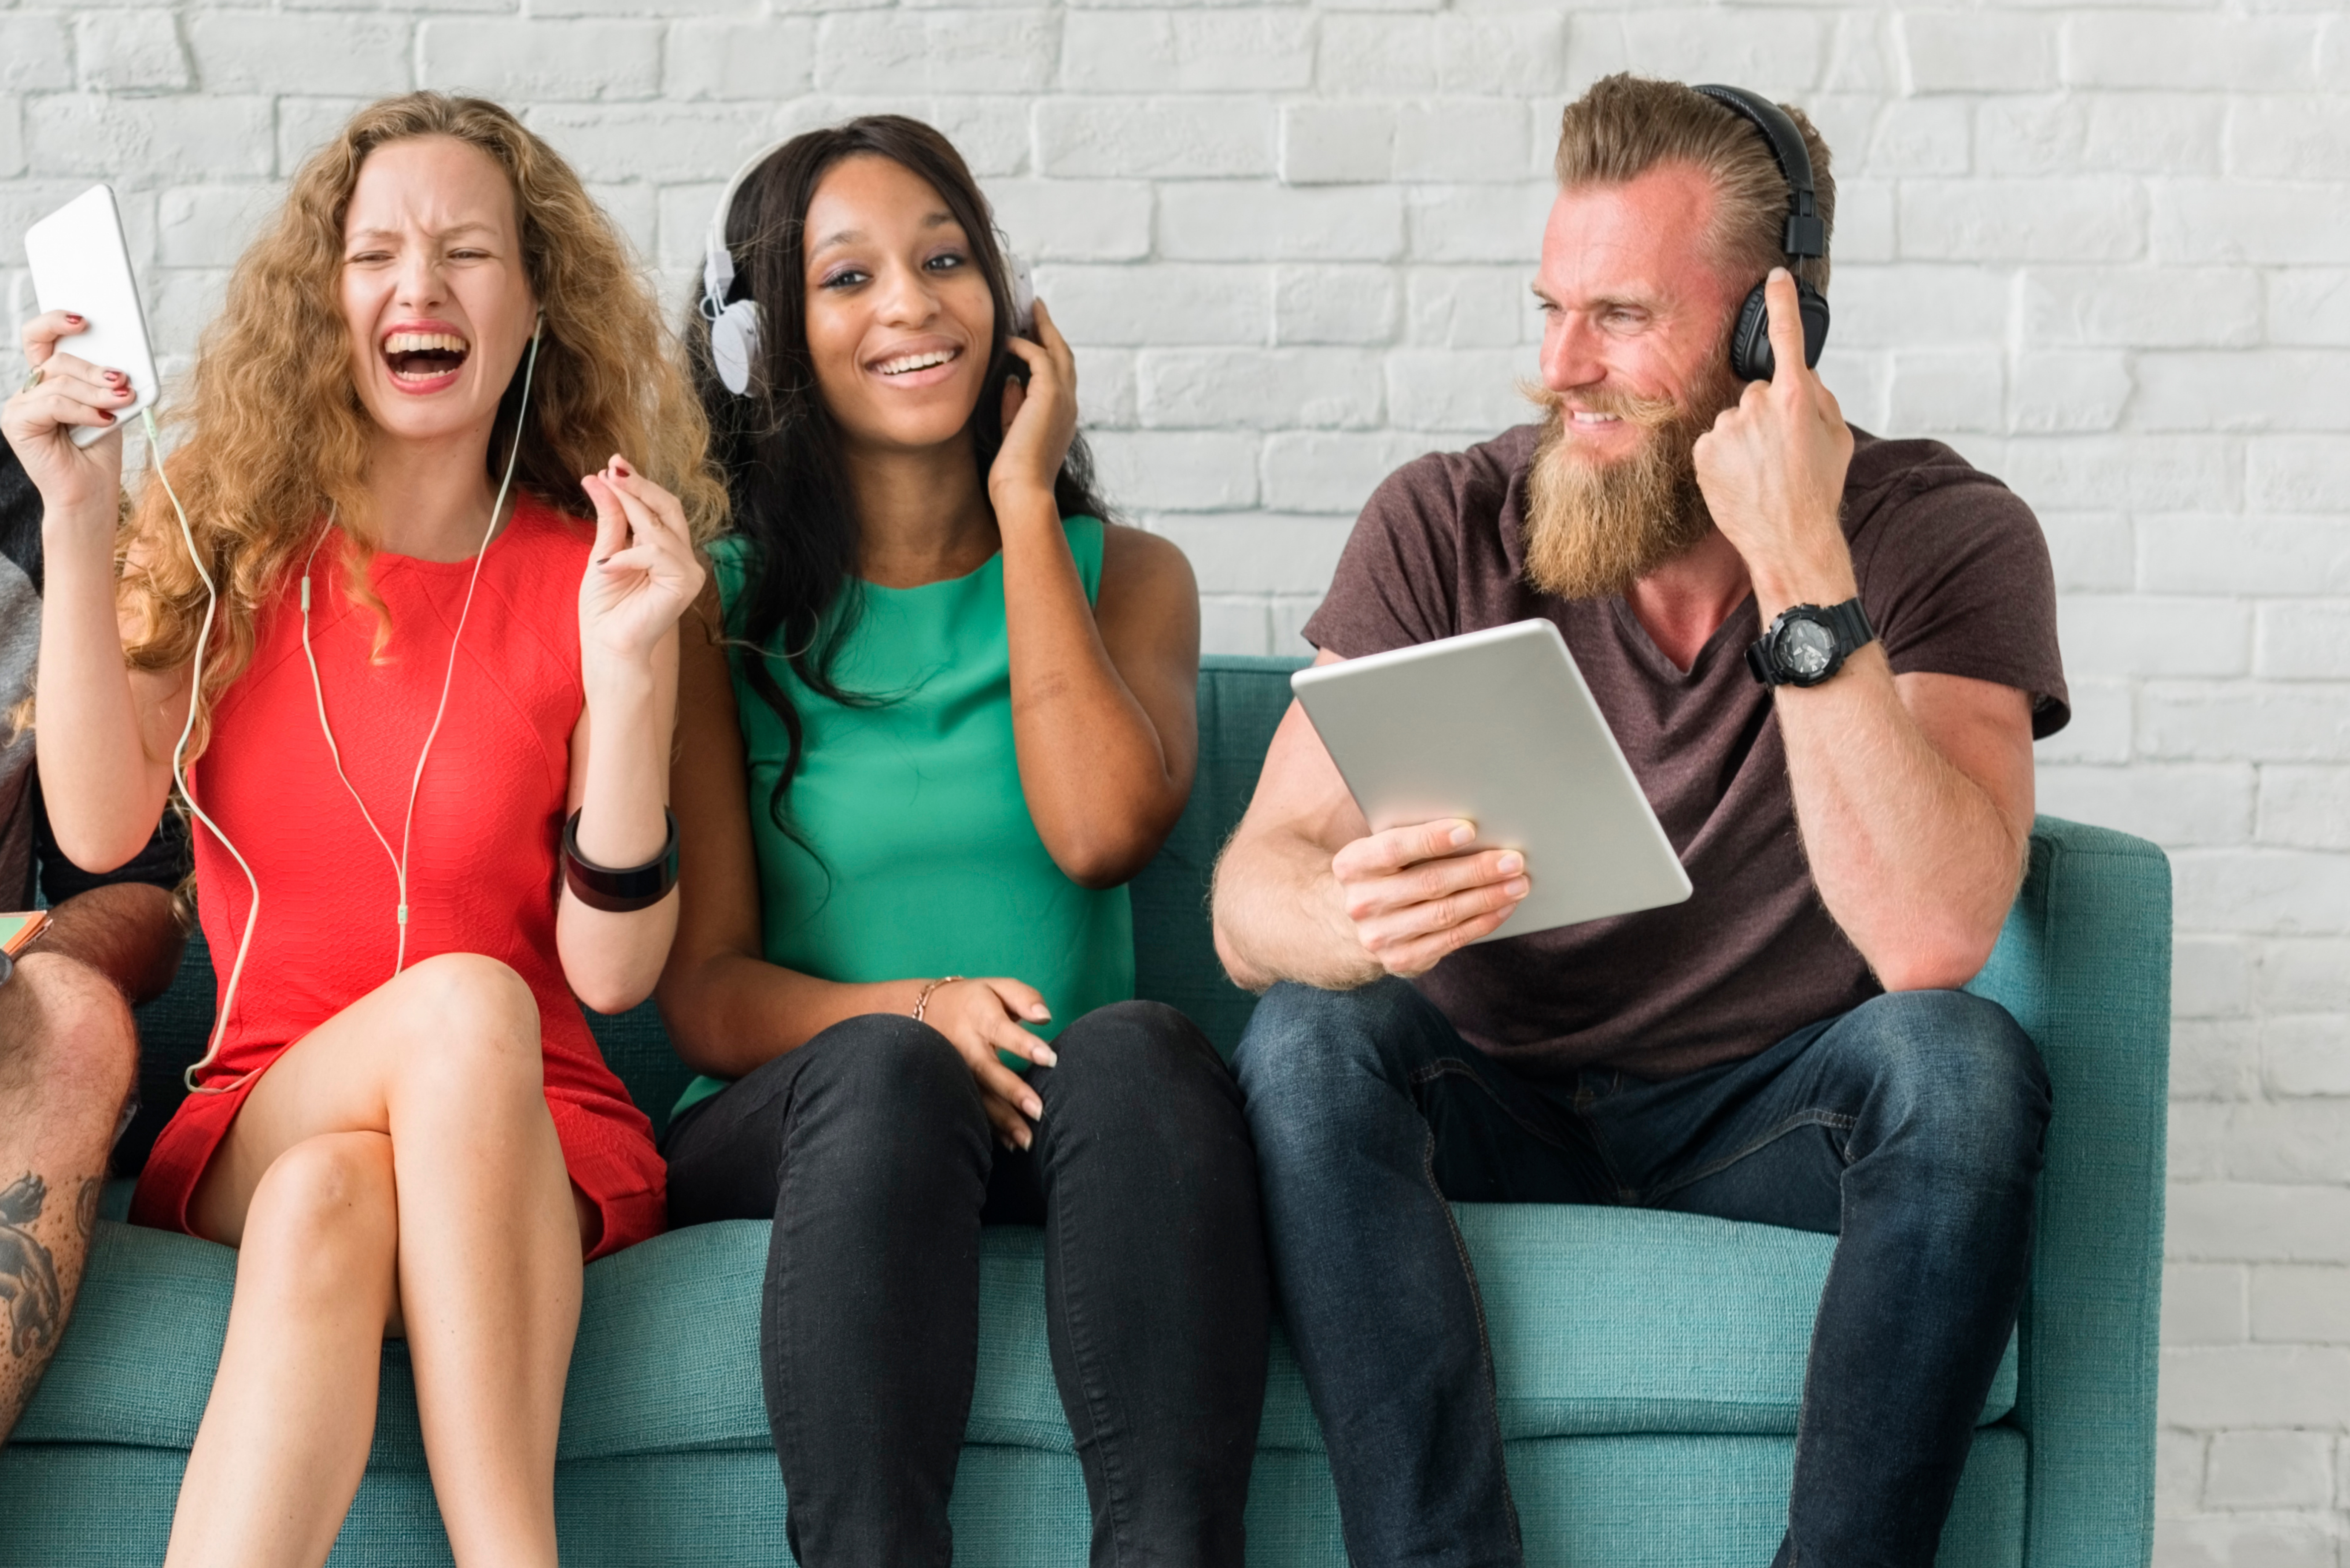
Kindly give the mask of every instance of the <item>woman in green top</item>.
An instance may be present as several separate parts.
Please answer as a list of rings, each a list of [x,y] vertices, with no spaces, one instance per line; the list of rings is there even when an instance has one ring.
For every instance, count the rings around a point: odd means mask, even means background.
[[[1185,806],[1196,753],[1197,595],[1181,553],[1155,535],[1104,524],[1076,424],[1074,360],[1040,303],[1031,341],[1010,334],[1015,293],[983,199],[954,148],[919,121],[876,116],[799,137],[755,161],[722,202],[691,342],[739,532],[712,551],[721,644],[686,639],[673,793],[683,857],[679,934],[658,997],[679,1052],[702,1073],[665,1136],[674,1221],[773,1217],[761,1334],[765,1397],[787,1491],[789,1544],[802,1564],[948,1563],[948,1503],[976,1372],[979,1228],[992,1221],[1045,1226],[1048,1344],[1092,1504],[1094,1563],[1235,1563],[1265,1373],[1269,1296],[1253,1155],[1234,1083],[1206,1038],[1174,1009],[1136,1001],[1128,880],[1150,859]]]

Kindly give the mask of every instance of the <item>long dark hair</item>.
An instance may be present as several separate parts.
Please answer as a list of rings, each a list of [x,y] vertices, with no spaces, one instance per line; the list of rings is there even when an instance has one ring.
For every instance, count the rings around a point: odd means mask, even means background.
[[[969,426],[972,455],[983,480],[1001,446],[1003,387],[1018,362],[1004,347],[1014,313],[1009,271],[986,201],[959,152],[939,130],[909,117],[877,114],[800,135],[781,147],[743,180],[723,221],[723,235],[737,267],[732,298],[753,298],[759,307],[759,359],[747,397],[727,390],[711,358],[709,327],[696,303],[684,329],[692,378],[711,426],[711,455],[725,474],[735,533],[749,540],[743,585],[728,618],[733,663],[785,727],[789,750],[767,805],[778,827],[794,836],[785,800],[804,756],[804,720],[771,670],[770,657],[783,657],[811,692],[850,706],[873,706],[883,695],[847,691],[833,680],[832,662],[859,618],[859,524],[837,428],[820,391],[806,336],[804,229],[808,206],[824,175],[846,158],[870,153],[897,162],[931,185],[965,234],[995,306],[990,367]],[[1080,435],[1055,479],[1055,497],[1062,516],[1107,514],[1095,490],[1090,453]]]

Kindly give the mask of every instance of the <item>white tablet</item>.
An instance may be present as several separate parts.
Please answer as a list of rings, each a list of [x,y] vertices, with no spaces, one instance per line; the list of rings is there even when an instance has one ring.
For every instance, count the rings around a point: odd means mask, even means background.
[[[1475,823],[1479,836],[1467,851],[1512,847],[1523,853],[1532,884],[1528,897],[1488,940],[1680,902],[1690,896],[1692,885],[1554,623],[1538,618],[1295,672],[1292,688],[1374,831],[1453,816]]]
[[[113,425],[75,427],[71,440],[82,447],[131,423],[158,397],[159,381],[113,192],[102,182],[29,227],[24,236],[24,248],[41,311],[62,310],[83,316],[88,329],[63,341],[59,348],[100,368],[120,369],[129,377],[135,400],[117,411]]]

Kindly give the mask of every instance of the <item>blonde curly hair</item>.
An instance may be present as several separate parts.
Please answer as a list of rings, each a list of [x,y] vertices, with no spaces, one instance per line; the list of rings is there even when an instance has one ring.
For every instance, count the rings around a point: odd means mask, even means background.
[[[371,423],[352,382],[338,293],[346,213],[362,163],[376,148],[408,139],[444,135],[483,151],[504,170],[515,192],[525,271],[546,320],[515,483],[560,513],[593,515],[578,480],[620,452],[644,475],[679,496],[697,542],[715,535],[726,516],[726,489],[708,461],[705,415],[680,370],[656,296],[637,272],[628,245],[564,160],[500,105],[480,99],[417,91],[369,105],[302,165],[275,221],[238,261],[222,314],[203,334],[190,386],[165,421],[187,432],[163,462],[222,599],[187,756],[203,751],[213,702],[246,669],[255,647],[257,617],[331,505],[353,543],[351,591],[383,612],[366,585],[367,561],[377,537],[368,486]],[[193,657],[205,597],[162,485],[149,484],[129,512],[116,550],[129,663],[139,670],[177,669]],[[511,400],[492,431],[490,462],[499,463],[515,436]]]

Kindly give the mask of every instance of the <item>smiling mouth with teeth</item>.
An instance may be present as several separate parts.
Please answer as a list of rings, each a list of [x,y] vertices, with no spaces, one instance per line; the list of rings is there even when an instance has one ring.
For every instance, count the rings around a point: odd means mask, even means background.
[[[422,381],[447,375],[457,369],[469,355],[470,347],[463,338],[452,334],[431,332],[400,332],[390,335],[383,343],[382,353],[393,375],[401,380]]]
[[[874,368],[884,376],[900,375],[949,363],[960,356],[960,349],[945,349],[908,355],[882,361]]]

